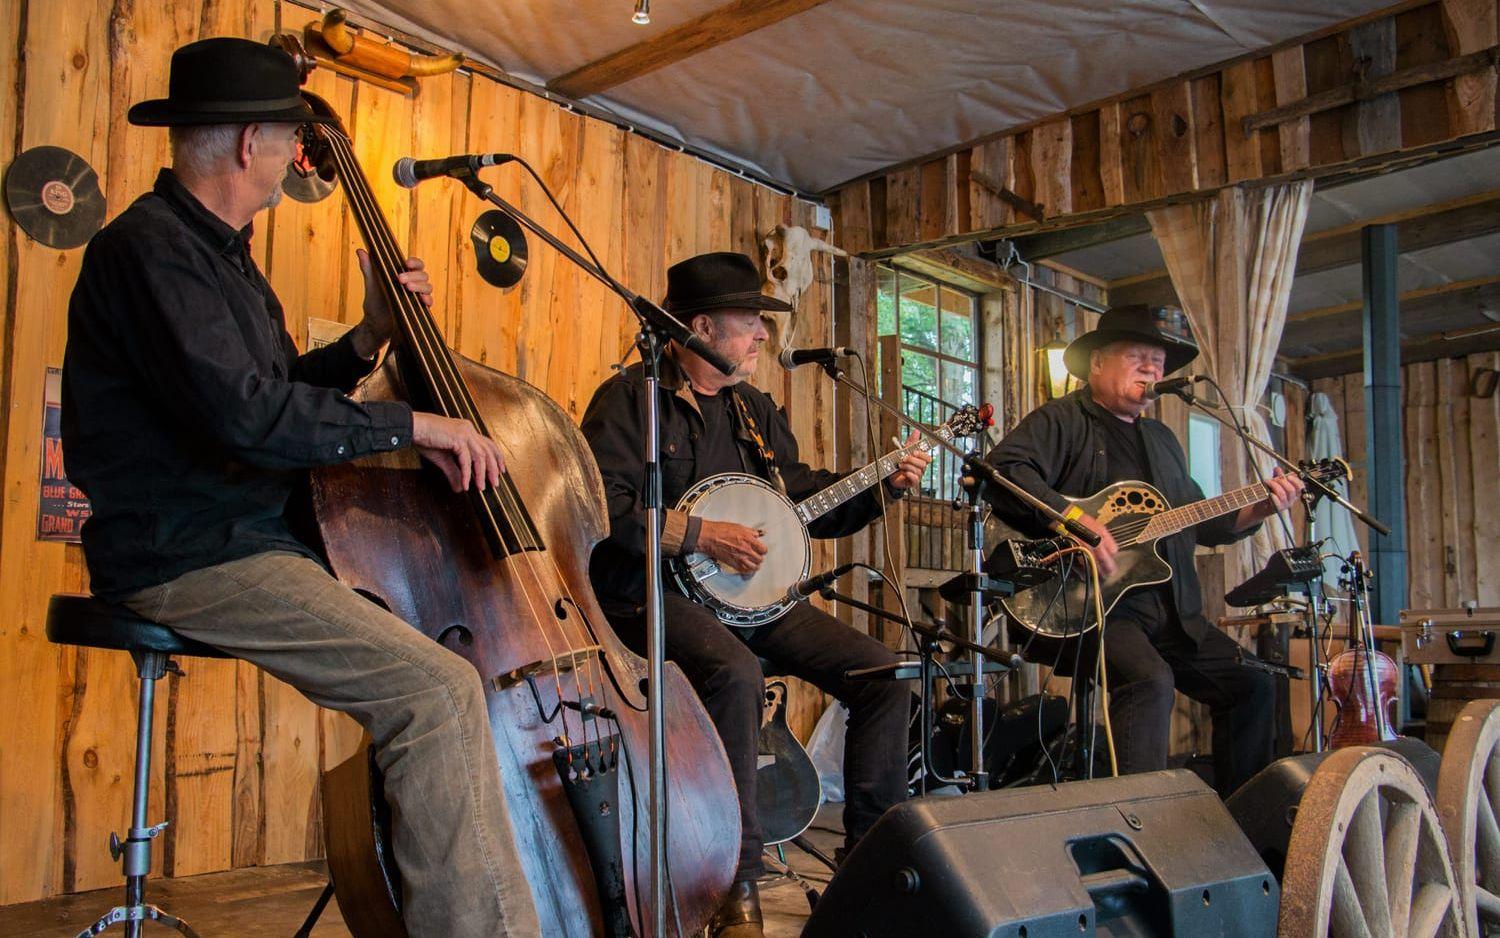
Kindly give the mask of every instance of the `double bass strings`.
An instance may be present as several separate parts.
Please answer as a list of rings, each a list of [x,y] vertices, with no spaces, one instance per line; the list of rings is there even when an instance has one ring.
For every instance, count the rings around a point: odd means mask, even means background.
[[[347,137],[323,128],[349,195],[352,208],[379,265],[393,310],[403,321],[430,390],[450,414],[470,420],[481,432],[489,433],[431,318],[420,301],[402,287],[396,277],[403,268],[400,251],[372,195]],[[497,507],[513,530],[533,530],[523,509],[514,503],[518,496],[504,475],[500,487],[481,490],[483,494],[477,501],[487,515],[484,519],[499,532],[494,512]],[[579,702],[593,697],[599,664],[593,656],[578,667],[578,644],[559,623],[558,627],[573,662],[572,680]],[[545,623],[551,617],[540,609],[524,577],[519,579],[523,595],[550,656],[559,659]],[[523,545],[524,561],[539,591],[545,589],[534,559]],[[557,569],[555,578],[580,616],[585,615]],[[557,668],[552,668],[552,682],[560,704],[565,696],[562,678]],[[566,708],[559,711],[570,763],[572,751]],[[591,719],[580,719],[584,744],[589,743]],[[602,740],[602,733],[595,731],[596,741]]]

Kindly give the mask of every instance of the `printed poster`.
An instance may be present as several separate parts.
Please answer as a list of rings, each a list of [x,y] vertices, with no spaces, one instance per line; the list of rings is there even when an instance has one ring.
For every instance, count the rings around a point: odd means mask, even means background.
[[[61,396],[61,369],[48,367],[44,395],[44,413],[37,537],[45,541],[79,542],[82,524],[91,514],[91,507],[84,493],[69,482],[65,475],[60,428]]]

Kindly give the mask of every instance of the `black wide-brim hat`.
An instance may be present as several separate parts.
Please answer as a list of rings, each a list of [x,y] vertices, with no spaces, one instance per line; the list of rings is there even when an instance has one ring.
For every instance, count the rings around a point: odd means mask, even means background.
[[[718,252],[699,255],[673,265],[667,272],[668,288],[662,307],[675,314],[690,314],[732,309],[791,312],[794,308],[784,301],[761,293],[761,275],[753,261],[745,254],[734,252]]]
[[[300,71],[291,56],[281,49],[243,38],[223,37],[196,41],[174,51],[170,62],[169,97],[138,102],[128,110],[129,123],[142,126],[179,126],[219,124],[327,122],[330,118],[316,116],[300,92]]]
[[[1116,342],[1142,342],[1162,347],[1165,352],[1164,375],[1174,373],[1198,357],[1199,347],[1192,341],[1162,328],[1164,321],[1183,315],[1176,308],[1134,304],[1110,307],[1101,315],[1095,329],[1075,339],[1064,351],[1064,363],[1071,374],[1084,381],[1089,377],[1090,352]]]

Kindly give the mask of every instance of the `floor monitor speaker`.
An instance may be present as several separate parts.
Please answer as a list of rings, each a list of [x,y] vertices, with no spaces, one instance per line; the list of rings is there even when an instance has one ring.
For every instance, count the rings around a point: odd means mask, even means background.
[[[820,899],[803,933],[804,938],[865,938],[927,936],[951,938],[1075,938],[1082,935],[1274,936],[1279,898],[1277,883],[1214,792],[1191,772],[1180,770],[967,795],[913,799],[889,810],[853,850]]]

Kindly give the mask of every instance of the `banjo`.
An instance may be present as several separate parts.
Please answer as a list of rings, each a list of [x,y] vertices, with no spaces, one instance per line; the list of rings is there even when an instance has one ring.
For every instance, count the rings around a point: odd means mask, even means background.
[[[669,569],[676,584],[688,597],[708,607],[727,625],[746,628],[758,626],[779,617],[798,601],[789,590],[808,575],[812,555],[807,525],[895,473],[908,453],[930,448],[922,441],[893,451],[796,504],[766,481],[745,473],[724,473],[705,478],[688,490],[674,507],[692,517],[740,524],[760,531],[768,550],[759,569],[746,574],[723,567],[706,553],[695,552],[669,559]],[[944,441],[968,436],[991,425],[992,405],[965,405],[935,431]]]

